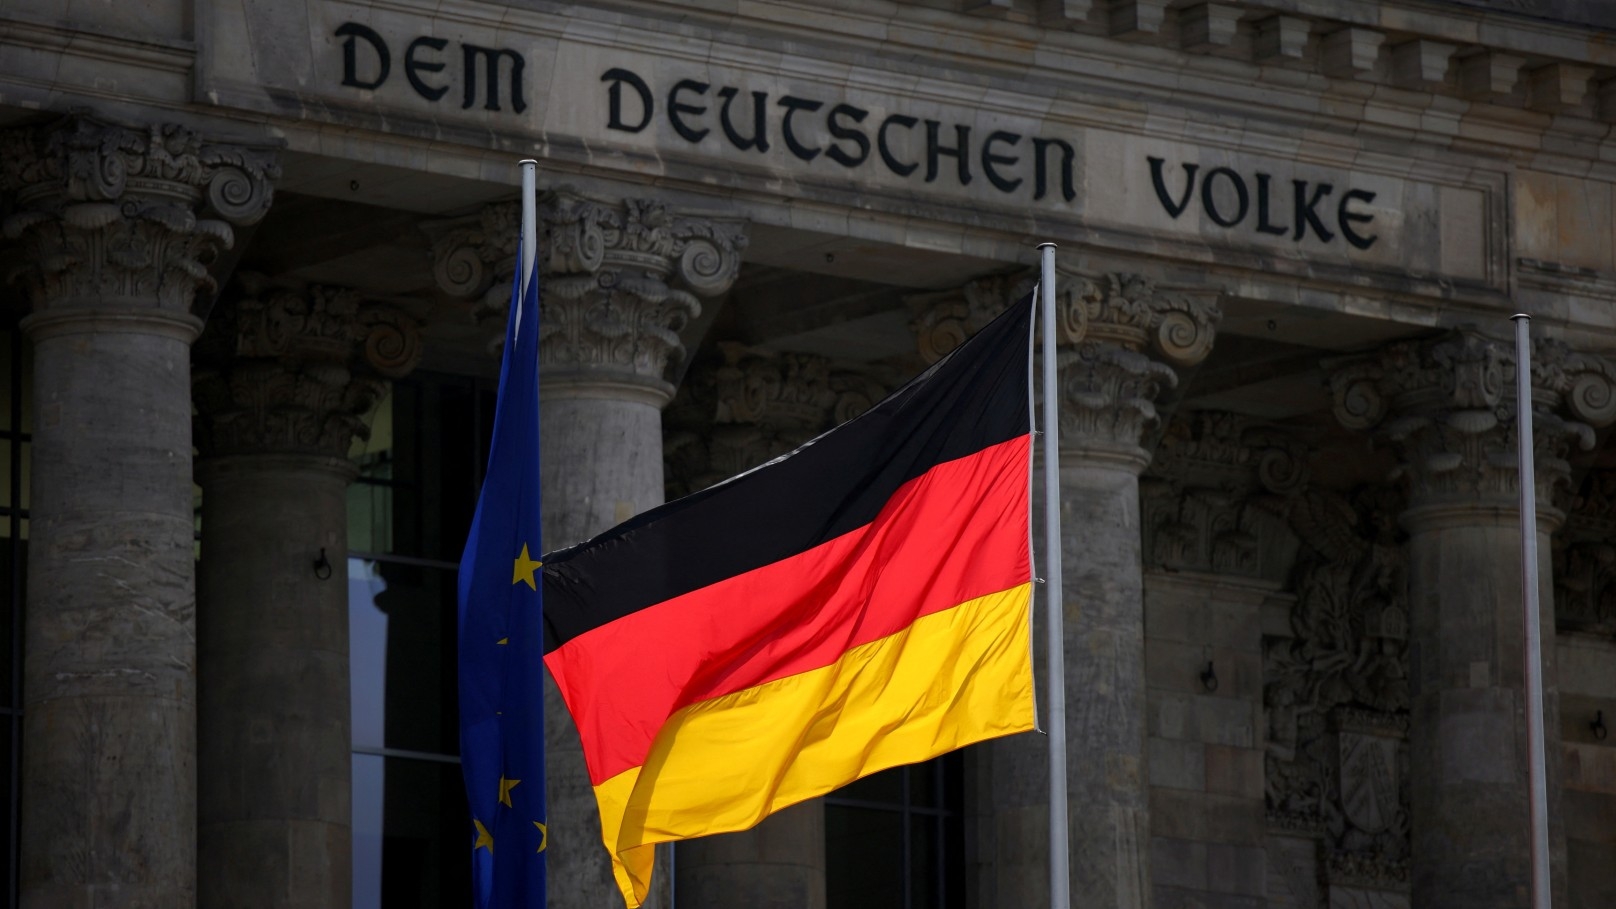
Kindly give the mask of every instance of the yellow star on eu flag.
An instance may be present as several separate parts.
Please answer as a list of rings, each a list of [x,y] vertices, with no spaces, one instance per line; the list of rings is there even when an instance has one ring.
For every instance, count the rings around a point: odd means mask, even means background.
[[[536,852],[544,852],[547,847],[548,835],[547,826],[540,822],[534,821],[533,824],[541,832],[541,841]]]
[[[520,555],[514,562],[513,585],[517,583],[525,583],[532,589],[536,591],[535,572],[543,563],[530,558],[528,546],[524,542]]]
[[[507,779],[501,775],[499,783],[500,790],[499,797],[499,802],[508,807],[514,807],[510,798],[510,791],[522,781],[519,779]]]
[[[474,851],[479,848],[487,848],[491,854],[494,846],[493,837],[479,820],[474,819],[474,824],[477,832],[477,836],[474,846]]]

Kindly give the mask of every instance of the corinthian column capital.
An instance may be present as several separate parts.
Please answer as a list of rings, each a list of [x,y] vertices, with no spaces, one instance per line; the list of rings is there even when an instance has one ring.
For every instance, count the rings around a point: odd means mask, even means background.
[[[1515,346],[1470,329],[1460,329],[1437,338],[1391,344],[1372,354],[1330,361],[1334,413],[1348,429],[1369,430],[1394,446],[1402,461],[1400,472],[1409,476],[1413,506],[1458,506],[1469,503],[1488,508],[1512,505],[1519,492],[1516,444]],[[1616,365],[1604,358],[1575,352],[1560,341],[1542,338],[1534,342],[1532,355],[1533,443],[1539,497],[1545,510],[1553,497],[1566,491],[1570,473],[1569,455],[1573,447],[1587,450],[1594,444],[1594,429],[1616,421]]]
[[[663,374],[685,354],[677,332],[701,311],[700,300],[725,293],[736,279],[748,238],[744,223],[682,214],[655,200],[639,199],[605,202],[564,190],[544,194],[539,203],[539,267],[542,276],[540,358],[547,382],[606,382],[665,403],[672,391]],[[479,315],[503,314],[516,265],[520,203],[513,201],[490,204],[474,216],[429,224],[426,229],[433,242],[434,270],[440,289],[452,297],[470,301]]]
[[[192,392],[198,411],[193,436],[203,456],[254,453],[315,454],[343,460],[353,439],[366,435],[363,419],[387,391],[387,381],[407,374],[420,358],[421,344],[416,321],[392,307],[366,301],[350,289],[316,285],[294,290],[270,288],[249,277],[247,294],[218,310],[197,348]]]
[[[132,128],[77,113],[52,123],[0,131],[0,190],[12,197],[12,211],[0,226],[5,237],[23,243],[26,263],[13,277],[22,280],[36,315],[62,309],[156,311],[170,317],[189,317],[195,292],[216,289],[208,270],[216,255],[233,243],[232,225],[252,225],[268,211],[279,169],[271,149],[212,143],[188,128],[171,123]]]
[[[685,355],[678,332],[701,311],[700,299],[727,292],[737,275],[747,238],[743,223],[679,215],[655,200],[631,199],[613,205],[560,191],[542,202],[541,266],[545,274],[539,356],[546,383],[605,383],[643,387],[664,404],[673,391],[663,375]]]

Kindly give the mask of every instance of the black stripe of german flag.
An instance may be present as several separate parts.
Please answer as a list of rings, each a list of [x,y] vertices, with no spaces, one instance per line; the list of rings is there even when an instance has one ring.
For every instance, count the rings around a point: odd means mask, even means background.
[[[629,905],[638,905],[649,879],[650,843],[750,827],[772,811],[831,790],[870,773],[1032,726],[1028,619],[1029,296],[866,414],[775,461],[692,496],[661,506],[578,546],[544,558],[545,659],[578,726],[609,849]]]

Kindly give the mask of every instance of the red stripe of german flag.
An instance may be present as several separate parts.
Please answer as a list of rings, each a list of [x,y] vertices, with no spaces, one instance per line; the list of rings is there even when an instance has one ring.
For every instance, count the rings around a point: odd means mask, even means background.
[[[694,496],[661,507],[586,543],[545,557],[546,662],[577,724],[617,876],[629,906],[638,906],[647,892],[654,843],[752,827],[768,814],[891,766],[919,761],[983,739],[1032,728],[1027,360],[1030,300],[1013,307],[965,345],[862,417],[783,458]]]

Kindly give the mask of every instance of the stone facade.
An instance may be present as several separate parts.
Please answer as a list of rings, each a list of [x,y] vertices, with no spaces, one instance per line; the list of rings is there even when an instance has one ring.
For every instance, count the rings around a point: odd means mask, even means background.
[[[4,863],[13,906],[302,906],[459,904],[465,880],[453,710],[453,571],[469,513],[519,245],[515,159],[537,157],[545,543],[558,548],[812,442],[948,353],[1035,285],[1036,242],[1056,242],[1060,486],[1071,892],[1106,909],[1462,909],[1527,905],[1530,875],[1513,313],[1529,314],[1551,888],[1558,906],[1616,904],[1616,460],[1616,172],[1603,145],[1616,116],[1616,17],[1580,0],[1377,0],[1369,3],[1137,0],[525,4],[149,2],[92,6],[18,0],[0,9],[0,267],[9,301],[0,442],[16,496],[0,502],[9,586],[3,700],[16,836]],[[1049,891],[1046,742],[1023,735],[790,809],[752,831],[662,849],[655,906],[1041,906]],[[559,907],[614,904],[589,778],[570,720],[554,693],[547,708],[550,900]]]

